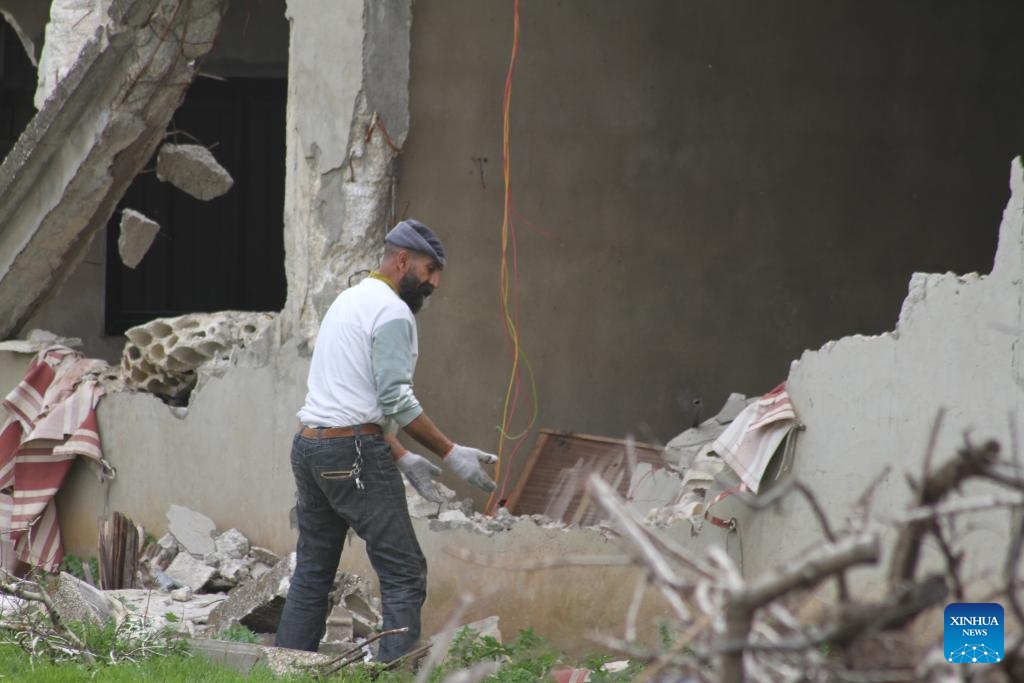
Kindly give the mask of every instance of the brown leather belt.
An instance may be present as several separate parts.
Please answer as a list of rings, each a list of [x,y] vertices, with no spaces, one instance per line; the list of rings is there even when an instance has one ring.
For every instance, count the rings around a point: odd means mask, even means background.
[[[358,435],[378,435],[383,433],[380,425],[369,423],[353,427],[312,427],[300,426],[299,432],[301,436],[314,439],[324,439],[356,436],[358,430]]]

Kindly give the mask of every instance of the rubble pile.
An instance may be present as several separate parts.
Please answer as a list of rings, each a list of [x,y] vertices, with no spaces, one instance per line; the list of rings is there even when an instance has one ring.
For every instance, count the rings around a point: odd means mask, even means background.
[[[140,562],[141,585],[158,586],[166,590],[187,588],[193,593],[227,591],[251,579],[258,579],[279,563],[280,558],[270,550],[251,546],[247,538],[236,529],[230,529],[218,535],[211,520],[203,514],[173,504],[168,513],[170,531],[157,541],[149,544],[144,548]]]
[[[229,311],[209,314],[188,314],[174,318],[158,319],[129,329],[125,333],[129,340],[123,351],[121,365],[126,386],[156,394],[167,399],[185,401],[197,382],[196,369],[205,364],[228,364],[233,349],[246,347],[262,334],[272,320],[269,314],[263,313]]]
[[[473,511],[472,499],[454,500],[455,492],[440,482],[435,482],[439,490],[447,500],[442,504],[433,503],[423,498],[410,484],[406,483],[406,496],[411,517],[415,519],[428,519],[430,531],[445,531],[459,529],[472,531],[488,536],[501,532],[509,531],[518,523],[529,522],[546,529],[567,529],[566,524],[542,514],[516,516],[503,507],[498,509],[493,517]]]
[[[213,521],[203,514],[182,506],[172,505],[167,513],[169,533],[144,548],[140,562],[140,584],[151,587],[146,590],[107,591],[150,613],[155,627],[167,625],[166,613],[170,612],[178,618],[169,625],[191,635],[217,635],[233,625],[240,625],[258,634],[272,634],[276,632],[296,562],[295,552],[281,558],[268,549],[252,545],[246,536],[235,528],[219,533]],[[372,585],[364,578],[339,570],[332,591],[325,643],[350,644],[370,636],[381,624],[379,600],[373,596]]]

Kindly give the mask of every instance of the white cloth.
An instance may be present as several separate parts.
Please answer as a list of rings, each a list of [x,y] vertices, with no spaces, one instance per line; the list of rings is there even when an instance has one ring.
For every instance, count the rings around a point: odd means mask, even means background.
[[[768,464],[785,437],[798,423],[787,392],[783,383],[744,409],[711,446],[735,472],[748,489],[757,494],[763,476]]]

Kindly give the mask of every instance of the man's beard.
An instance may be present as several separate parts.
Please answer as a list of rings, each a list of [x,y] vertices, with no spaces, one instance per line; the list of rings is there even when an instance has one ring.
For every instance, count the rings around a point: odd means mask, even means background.
[[[414,273],[409,272],[399,281],[399,296],[409,307],[413,314],[417,314],[423,307],[426,299],[432,294],[434,287],[428,282],[420,282]]]

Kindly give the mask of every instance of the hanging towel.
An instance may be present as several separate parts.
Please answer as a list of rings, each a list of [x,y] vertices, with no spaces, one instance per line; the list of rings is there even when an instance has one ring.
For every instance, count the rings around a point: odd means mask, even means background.
[[[0,535],[8,536],[20,561],[54,572],[64,558],[54,497],[77,456],[81,455],[98,468],[101,480],[114,477],[114,471],[103,458],[95,409],[103,392],[95,375],[108,367],[104,361],[85,358],[82,354],[65,346],[53,346],[39,353],[33,360],[24,378],[2,402],[7,415],[0,429]]]
[[[713,444],[712,448],[735,472],[750,491],[757,493],[764,473],[771,458],[785,438],[798,424],[795,412],[785,389],[786,385],[782,383],[743,410]]]

